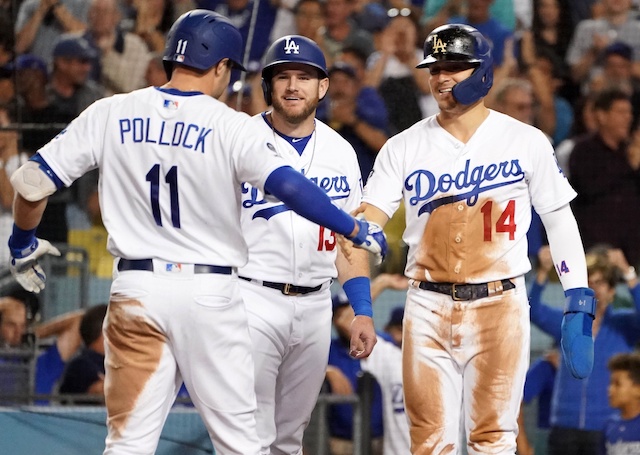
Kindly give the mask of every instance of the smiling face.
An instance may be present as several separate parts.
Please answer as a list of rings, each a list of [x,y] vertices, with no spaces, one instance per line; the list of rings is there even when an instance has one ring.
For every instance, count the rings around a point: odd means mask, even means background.
[[[319,101],[325,95],[329,83],[327,78],[319,79],[317,70],[309,65],[294,63],[277,65],[271,80],[272,102],[274,112],[290,123],[297,124],[313,116]]]
[[[452,89],[455,85],[471,76],[477,65],[472,63],[462,62],[439,61],[429,65],[429,83],[432,94],[442,112],[458,112],[467,108],[461,104],[453,97]]]

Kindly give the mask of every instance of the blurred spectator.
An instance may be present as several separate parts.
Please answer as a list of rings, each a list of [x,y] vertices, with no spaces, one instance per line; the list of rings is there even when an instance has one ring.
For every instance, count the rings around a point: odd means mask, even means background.
[[[328,60],[334,61],[339,53],[345,48],[354,48],[367,58],[372,54],[374,50],[372,37],[371,34],[359,27],[356,22],[350,18],[353,13],[356,0],[326,0],[325,5],[325,27],[323,45],[323,49],[327,55]]]
[[[579,22],[573,34],[566,58],[567,62],[570,66],[573,80],[580,85],[584,84],[595,71],[601,67],[601,58],[603,50],[610,44],[616,41],[624,42],[633,48],[634,59],[635,65],[639,65],[640,57],[640,23],[631,12],[631,0],[600,0],[603,7],[603,16],[596,19],[586,19]],[[640,74],[636,69],[634,74]]]
[[[325,18],[325,4],[319,0],[299,0],[294,9],[295,33],[306,37],[315,41],[322,48],[321,42],[323,41],[323,33]]]
[[[49,64],[52,60],[53,49],[60,35],[67,33],[82,33],[86,27],[90,2],[83,0],[24,0],[21,4],[15,24],[16,36],[15,50],[17,54],[30,53],[37,56]]]
[[[386,337],[380,337],[375,349],[369,357],[361,361],[362,370],[373,374],[381,387],[383,400],[383,424],[384,428],[383,455],[409,454],[411,446],[409,428],[404,406],[402,376],[402,331],[404,311],[404,306],[394,307],[384,329]],[[401,274],[398,279],[402,279],[408,288],[408,280]]]
[[[555,147],[556,158],[560,167],[568,179],[570,177],[569,159],[575,145],[576,141],[580,139],[584,136],[594,132],[597,130],[593,108],[596,92],[587,96],[580,98],[576,104],[574,109],[575,113],[571,131],[569,137]]]
[[[423,58],[423,50],[416,46],[418,33],[417,26],[408,15],[398,14],[392,18],[382,30],[377,51],[372,54],[367,62],[368,68],[367,80],[382,95],[389,114],[390,136],[404,130],[425,117],[427,113],[422,111],[423,97],[432,98],[428,82],[428,77],[416,66]]]
[[[492,54],[495,66],[501,66],[503,62],[505,43],[507,40],[512,38],[512,29],[504,25],[495,17],[491,13],[490,8],[494,0],[467,0],[467,9],[465,14],[450,17],[448,23],[462,23],[470,25],[474,27],[479,31],[488,39],[492,46]]]
[[[597,131],[577,141],[569,158],[570,180],[578,195],[572,204],[585,248],[589,248],[598,243],[606,243],[623,250],[630,263],[636,266],[640,263],[640,229],[635,228],[640,225],[640,211],[628,208],[640,206],[640,189],[638,173],[640,166],[640,149],[627,145],[631,138],[632,107],[628,94],[618,89],[610,89],[599,93],[594,100],[594,109]]]
[[[262,80],[261,73],[257,72],[248,72],[244,81],[239,80],[229,85],[224,101],[229,107],[246,113],[252,116],[262,112],[267,108],[262,89]]]
[[[600,74],[593,76],[589,84],[589,92],[597,92],[611,88],[618,88],[624,91],[630,96],[632,104],[634,120],[633,124],[638,126],[638,120],[640,116],[640,79],[633,74],[633,49],[625,43],[617,41],[609,45],[603,50],[602,59],[602,71]]]
[[[0,15],[0,67],[3,67],[13,60],[14,56],[14,49],[15,43],[12,18],[9,16]]]
[[[349,142],[355,149],[358,159],[364,184],[373,166],[376,155],[388,137],[386,132],[388,128],[388,116],[384,102],[378,93],[371,87],[363,87],[361,82],[365,79],[364,56],[349,49],[340,55],[340,59],[348,59],[349,63],[342,61],[337,61],[329,70],[330,83],[327,98],[318,106],[317,117],[328,124]]]
[[[423,26],[424,37],[434,29],[439,26],[449,23],[455,22],[450,18],[466,14],[468,3],[466,0],[434,0],[432,1],[425,1],[422,18],[420,22]],[[515,30],[516,22],[514,4],[514,0],[493,0],[489,6],[491,16],[497,19],[502,27],[506,27],[511,32]]]
[[[0,348],[15,348],[19,347],[23,344],[24,338],[27,332],[27,309],[24,303],[20,300],[12,296],[0,297]]]
[[[640,352],[627,354],[619,354],[611,358],[608,364],[611,376],[608,392],[609,404],[620,411],[620,416],[613,416],[607,421],[604,431],[604,441],[602,455],[635,454],[640,453]]]
[[[149,60],[147,66],[144,77],[146,86],[151,86],[160,87],[166,84],[168,81],[165,70],[163,64],[163,53],[154,53]]]
[[[535,51],[536,55],[547,55],[554,68],[554,74],[562,75],[562,86],[557,89],[557,93],[573,105],[580,94],[579,85],[574,83],[570,73],[570,69],[566,61],[566,56],[568,48],[574,29],[567,3],[571,0],[533,0],[533,23],[530,29],[521,31],[520,48],[524,42],[531,42],[531,46]]]
[[[84,36],[96,52],[96,57],[92,59],[92,65],[90,79],[100,83],[105,89],[105,95],[128,92],[144,87],[144,78],[151,55],[144,41],[134,33],[124,32],[118,28],[120,17],[117,0],[90,0],[91,6],[89,11],[88,28]],[[164,38],[162,37],[163,49],[164,47]]]
[[[133,0],[132,5],[134,9],[135,18],[133,27],[130,31],[139,37],[146,45],[148,52],[163,52],[165,47],[165,41],[166,35],[174,21],[177,17],[175,13],[174,0]]]
[[[588,286],[594,290],[597,301],[593,327],[594,349],[594,366],[590,377],[584,380],[574,379],[564,361],[560,363],[554,386],[551,414],[551,430],[549,438],[549,455],[579,454],[584,455],[597,455],[601,444],[603,425],[612,412],[607,400],[607,389],[610,376],[606,366],[609,358],[616,353],[632,351],[640,336],[640,286],[637,276],[628,275],[629,266],[621,250],[610,250],[610,262],[601,261],[587,255]],[[538,270],[530,291],[531,322],[553,338],[556,343],[560,343],[563,308],[557,305],[552,306],[542,303],[541,299],[549,272],[554,266],[549,247],[541,248]],[[634,301],[635,309],[613,309],[610,305],[616,293],[616,268],[626,276],[626,281]]]
[[[278,10],[277,2],[270,0],[195,0],[198,7],[215,11],[229,18],[234,25],[240,30],[245,44],[249,43],[249,55],[243,57],[247,61],[259,62],[270,43],[269,39],[275,20],[276,14]],[[254,5],[254,1],[258,2],[255,27],[250,38],[250,26]],[[238,78],[231,76],[234,80]]]
[[[25,153],[20,153],[18,147],[18,133],[14,130],[0,130],[0,247],[0,270],[8,269],[10,258],[8,248],[5,247],[12,232],[13,226],[12,206],[15,193],[9,179],[11,175],[16,169],[27,161],[28,157]],[[9,126],[6,122],[0,121],[0,126]]]
[[[547,443],[550,425],[550,416],[553,387],[560,360],[560,352],[555,346],[533,362],[527,372],[525,383],[523,400],[518,421],[520,430],[516,439],[518,455],[547,454]],[[537,398],[537,413],[536,429],[537,437],[530,440],[526,430],[524,416],[524,406],[532,403]]]
[[[85,38],[79,35],[71,34],[61,35],[53,50],[53,67],[48,88],[50,102],[58,108],[60,117],[58,121],[67,123],[76,117],[91,104],[104,96],[103,88],[88,78],[91,68],[91,60],[96,57],[96,52]]]
[[[69,362],[65,369],[59,389],[59,394],[86,394],[104,398],[104,379],[105,369],[104,365],[105,351],[102,327],[108,306],[104,303],[89,308],[82,317],[79,329],[83,344],[81,352]],[[73,400],[77,404],[95,404],[95,401],[81,401]]]

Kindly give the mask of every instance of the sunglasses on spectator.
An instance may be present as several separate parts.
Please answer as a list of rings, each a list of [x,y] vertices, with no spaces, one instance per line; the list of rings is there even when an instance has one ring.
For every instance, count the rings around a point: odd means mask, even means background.
[[[388,17],[393,18],[397,16],[402,16],[406,17],[410,16],[411,12],[412,11],[408,8],[402,8],[400,9],[396,8],[392,8],[387,11],[387,13]]]

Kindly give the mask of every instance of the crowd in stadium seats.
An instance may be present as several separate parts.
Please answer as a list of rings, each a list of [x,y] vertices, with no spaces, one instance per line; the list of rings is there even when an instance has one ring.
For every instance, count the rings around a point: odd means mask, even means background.
[[[10,174],[94,101],[110,95],[167,83],[162,63],[166,32],[177,17],[193,8],[211,9],[232,19],[246,41],[245,74],[235,73],[222,101],[253,116],[267,108],[262,95],[260,73],[263,54],[272,41],[287,34],[300,34],[316,41],[326,54],[331,84],[327,95],[318,107],[317,116],[345,137],[356,150],[365,183],[380,147],[388,138],[438,111],[427,84],[428,69],[415,69],[422,56],[422,46],[426,35],[440,24],[459,22],[473,25],[492,41],[495,66],[493,88],[487,98],[487,106],[542,129],[555,148],[559,166],[579,194],[572,204],[586,249],[603,243],[623,254],[629,263],[622,276],[632,276],[640,261],[640,5],[636,0],[0,0],[0,240],[2,265],[8,262],[7,240],[12,230]],[[89,175],[50,199],[37,237],[89,249],[91,274],[109,279],[112,267],[98,205],[95,175]],[[528,254],[535,265],[546,238],[535,215]],[[19,307],[6,300],[0,315],[5,326],[12,315],[23,322]],[[402,241],[390,245],[396,273],[402,273]],[[66,363],[81,343],[76,339],[70,352],[65,346],[63,359]]]

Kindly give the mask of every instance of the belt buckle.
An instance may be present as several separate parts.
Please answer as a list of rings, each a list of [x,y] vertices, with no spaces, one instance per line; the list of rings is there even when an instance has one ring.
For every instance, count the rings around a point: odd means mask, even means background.
[[[284,286],[284,287],[281,292],[285,295],[292,296],[296,296],[300,294],[299,292],[291,292],[291,290],[290,290],[292,286],[290,283],[286,283]]]
[[[452,289],[451,296],[454,301],[465,301],[469,299],[467,299],[461,298],[457,296],[457,286],[459,286],[459,284],[453,283],[452,285]]]

